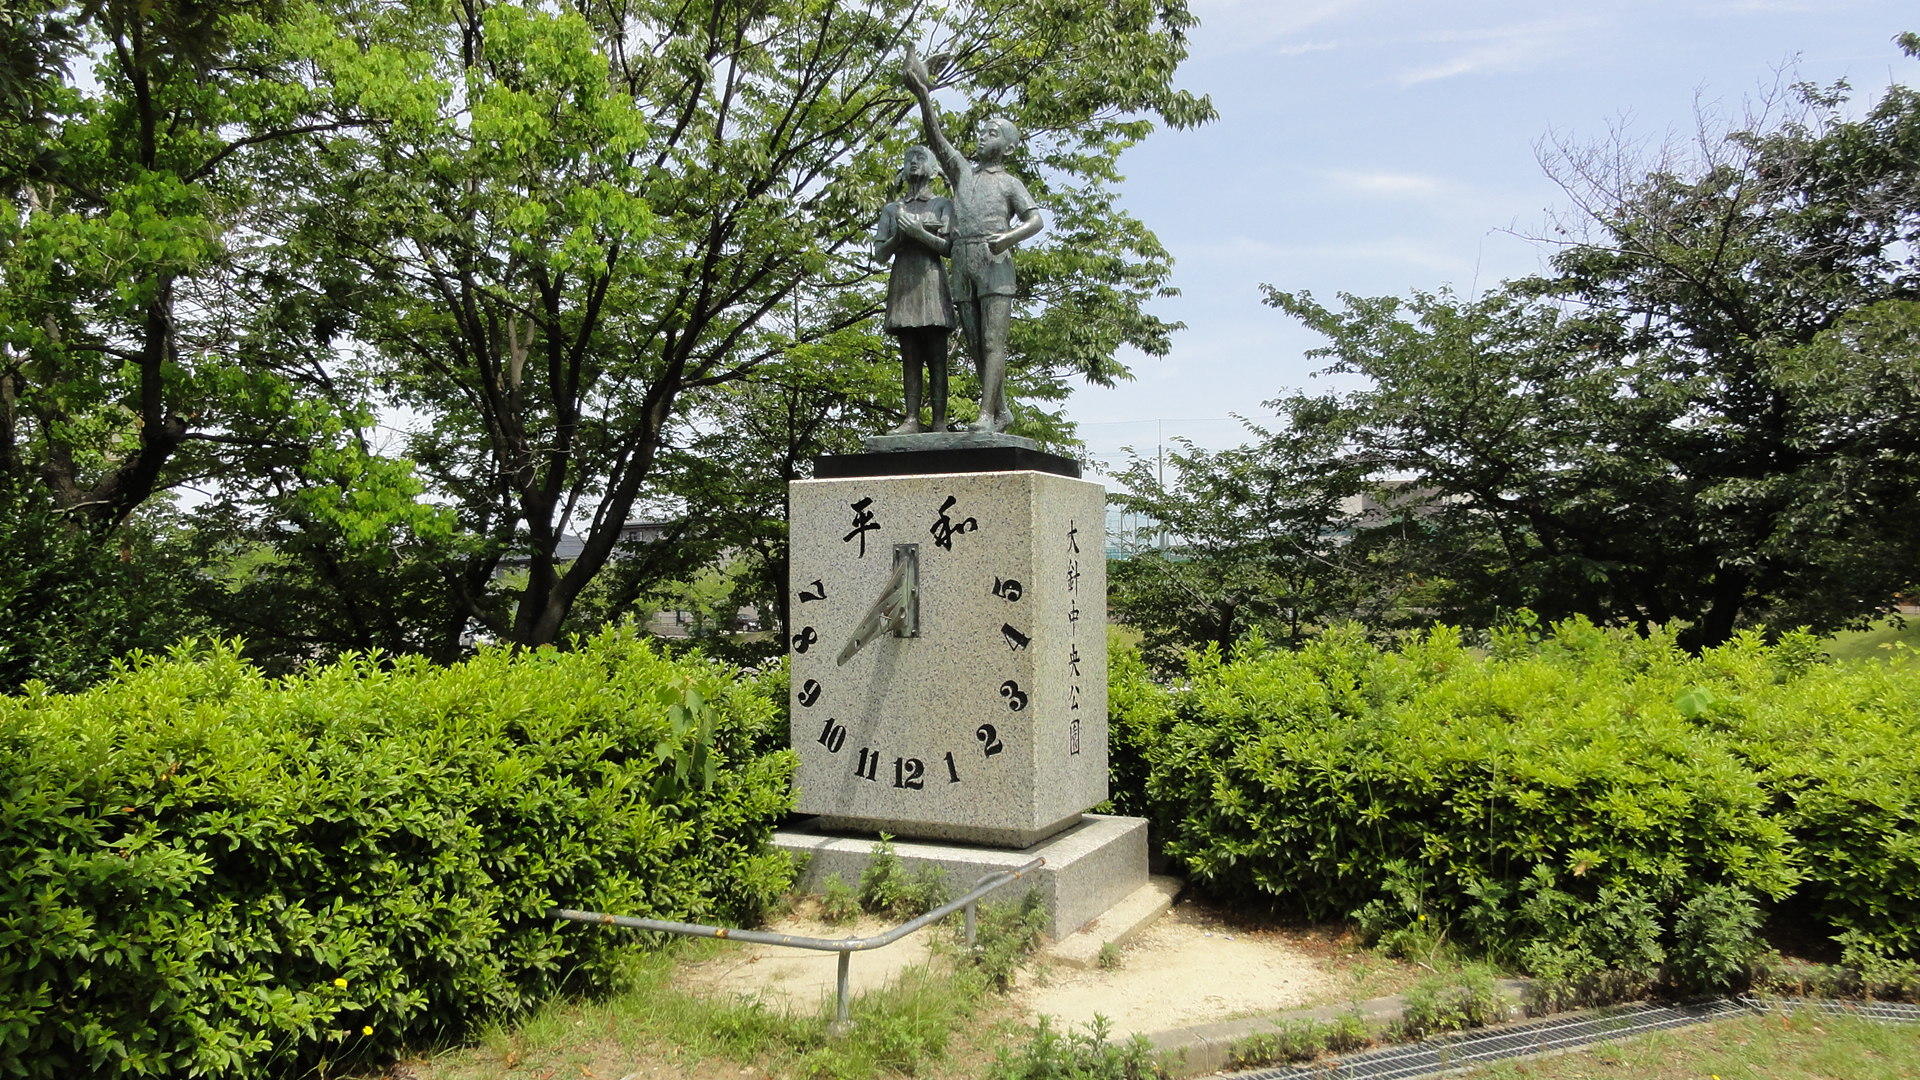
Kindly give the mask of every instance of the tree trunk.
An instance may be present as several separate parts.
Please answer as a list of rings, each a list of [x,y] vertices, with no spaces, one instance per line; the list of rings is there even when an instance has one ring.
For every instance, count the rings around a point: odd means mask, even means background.
[[[1694,653],[1723,644],[1735,633],[1739,615],[1748,597],[1749,574],[1744,570],[1722,567],[1710,590],[1710,600],[1706,609],[1700,613],[1698,620],[1680,634],[1678,640],[1681,646]]]

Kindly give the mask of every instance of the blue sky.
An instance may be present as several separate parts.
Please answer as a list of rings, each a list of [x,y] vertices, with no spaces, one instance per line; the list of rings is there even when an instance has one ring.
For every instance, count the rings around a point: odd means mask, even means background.
[[[1892,81],[1920,84],[1920,68],[1890,42],[1902,30],[1920,30],[1920,5],[1866,0],[1600,0],[1584,4],[1351,0],[1191,0],[1201,23],[1180,85],[1212,96],[1222,118],[1200,130],[1158,132],[1124,159],[1123,204],[1155,230],[1177,258],[1174,282],[1183,295],[1156,304],[1158,314],[1187,324],[1167,358],[1129,357],[1137,379],[1111,390],[1082,387],[1067,404],[1096,464],[1117,463],[1126,444],[1151,455],[1157,438],[1183,436],[1214,447],[1242,441],[1230,414],[1263,417],[1262,400],[1325,382],[1310,377],[1323,363],[1302,356],[1321,340],[1259,301],[1262,282],[1332,300],[1337,292],[1387,296],[1448,286],[1464,294],[1540,268],[1545,248],[1525,239],[1568,202],[1540,167],[1539,152],[1554,139],[1579,146],[1607,142],[1618,128],[1651,146],[1692,136],[1697,108],[1738,117],[1746,101],[1779,82],[1777,72],[1821,83],[1845,76],[1865,103]]]

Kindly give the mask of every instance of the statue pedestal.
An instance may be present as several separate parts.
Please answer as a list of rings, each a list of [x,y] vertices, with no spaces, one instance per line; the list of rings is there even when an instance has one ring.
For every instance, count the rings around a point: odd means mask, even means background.
[[[1104,492],[1095,483],[1029,470],[856,477],[793,482],[791,489],[792,742],[800,757],[797,811],[822,816],[825,828],[1025,848],[1066,827],[1107,796]],[[891,575],[896,544],[918,547],[917,637],[879,636],[842,665],[838,657]]]
[[[821,460],[815,478],[790,485],[791,738],[798,757],[796,810],[814,819],[780,835],[780,846],[815,855],[809,878],[837,871],[851,885],[879,833],[901,838],[902,861],[938,866],[963,890],[982,874],[1044,856],[1049,868],[1039,882],[1059,933],[1070,932],[1146,882],[1145,822],[1084,814],[1107,796],[1105,504],[1101,486],[1077,478],[1077,463],[996,435],[976,445],[885,450]],[[849,652],[848,644],[887,589],[897,557],[911,559],[917,574],[912,637],[881,634]],[[997,467],[1014,454],[1026,467]]]

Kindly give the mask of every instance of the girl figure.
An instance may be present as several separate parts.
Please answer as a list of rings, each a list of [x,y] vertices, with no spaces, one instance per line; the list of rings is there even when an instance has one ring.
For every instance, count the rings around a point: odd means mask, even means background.
[[[925,145],[908,148],[900,175],[906,197],[883,207],[875,229],[872,250],[876,262],[891,259],[884,329],[898,340],[902,354],[906,418],[890,435],[947,430],[948,378],[948,339],[955,322],[943,257],[950,252],[953,210],[949,199],[931,194],[931,181],[937,167],[933,154]],[[924,370],[925,396],[931,408],[931,428],[920,426]]]

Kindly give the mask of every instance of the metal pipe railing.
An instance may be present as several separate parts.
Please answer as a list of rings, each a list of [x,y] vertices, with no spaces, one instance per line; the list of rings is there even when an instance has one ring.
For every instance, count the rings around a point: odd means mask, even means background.
[[[987,874],[978,880],[972,890],[962,896],[879,935],[861,938],[830,939],[642,918],[563,908],[552,909],[549,915],[564,920],[695,937],[702,937],[838,953],[836,988],[836,1018],[828,1030],[835,1035],[844,1034],[850,1025],[849,976],[851,953],[884,947],[953,913],[964,908],[966,944],[974,945],[977,923],[975,906],[985,895],[1045,865],[1045,858],[1035,858],[1021,867]]]

